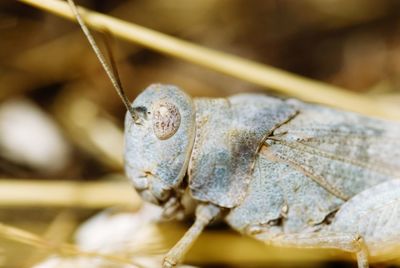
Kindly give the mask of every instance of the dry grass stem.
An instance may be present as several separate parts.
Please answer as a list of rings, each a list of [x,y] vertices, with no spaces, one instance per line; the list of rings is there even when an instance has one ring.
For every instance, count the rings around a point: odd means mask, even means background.
[[[53,241],[53,243],[61,244],[66,242],[76,228],[79,223],[77,221],[75,216],[71,210],[67,208],[62,212],[56,215],[56,216],[49,225],[46,229],[42,236],[42,239],[49,240]],[[26,257],[26,260],[23,267],[31,267],[35,264],[49,256],[49,252],[37,251],[33,251],[30,255]]]
[[[128,183],[112,181],[104,182],[80,182],[58,181],[26,180],[16,180],[0,178],[0,206],[42,207],[54,207],[58,206],[67,207],[96,208],[104,208],[116,205],[128,205],[137,207],[142,203],[139,197],[132,189]]]
[[[124,21],[99,13],[80,8],[81,12],[85,19],[88,25],[97,30],[107,29],[112,34],[130,42],[134,42],[149,48],[208,68],[267,88],[271,88],[280,92],[308,101],[330,105],[370,115],[383,117],[390,119],[400,119],[400,109],[395,105],[378,101],[358,94],[349,92],[344,89],[300,76],[268,66],[257,63],[235,56],[209,49]],[[20,1],[48,11],[71,20],[75,20],[66,2],[57,0],[20,0]]]
[[[4,238],[8,239],[28,245],[32,246],[36,248],[44,250],[61,255],[66,256],[72,256],[89,257],[100,258],[116,263],[127,265],[132,265],[132,267],[137,267],[136,265],[132,264],[132,260],[112,255],[100,254],[102,253],[83,251],[78,249],[74,246],[70,244],[65,243],[61,244],[56,244],[49,241],[29,232],[10,226],[0,223],[0,236]]]
[[[303,262],[308,263],[319,262],[324,260],[339,259],[347,260],[350,256],[346,254],[332,255],[330,251],[324,250],[285,249],[273,247],[266,247],[261,243],[249,238],[244,237],[229,231],[222,231],[214,232],[206,231],[190,251],[187,257],[187,262],[200,264],[215,263],[222,263],[236,265],[243,265],[251,263],[265,263],[284,262],[289,263],[294,262],[299,263]],[[11,226],[0,223],[0,238],[7,239],[28,245],[38,249],[62,256],[74,256],[94,258],[98,257],[115,263],[125,265],[134,263],[133,260],[118,256],[118,254],[106,254],[90,251],[81,250],[72,244],[64,243],[55,243],[30,232]],[[151,231],[145,232],[147,237],[142,237],[143,241],[139,239],[136,242],[139,248],[133,248],[127,245],[126,254],[134,256],[136,253],[140,256],[150,256],[156,253],[166,253],[159,251],[154,253],[151,249],[151,245],[146,245],[145,241],[153,239],[156,237],[162,240],[154,247],[159,249],[171,246],[182,236],[186,229],[183,225],[170,223],[161,225],[153,224],[149,224],[146,229]],[[221,254],[220,248],[223,248],[233,254]],[[134,236],[134,234],[125,234],[130,235]]]

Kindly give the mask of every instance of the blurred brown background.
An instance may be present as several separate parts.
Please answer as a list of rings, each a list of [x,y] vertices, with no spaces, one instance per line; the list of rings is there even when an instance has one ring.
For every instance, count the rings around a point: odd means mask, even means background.
[[[31,180],[39,185],[43,181],[121,181],[122,165],[122,127],[124,108],[77,25],[63,19],[14,1],[0,1],[0,180],[5,190],[11,182]],[[373,0],[331,0],[327,1],[313,0],[294,1],[290,0],[269,1],[217,0],[188,1],[184,0],[82,1],[76,2],[86,7],[199,44],[349,89],[400,103],[400,2],[396,0],[377,1]],[[158,82],[178,85],[193,96],[222,96],[245,91],[262,91],[258,87],[152,51],[129,43],[113,40],[112,45],[123,83],[131,100],[149,84]],[[20,205],[0,199],[0,221],[15,226],[62,241],[68,240],[75,227],[84,219],[101,209],[102,205],[92,207],[60,205],[33,205],[22,200]],[[0,238],[0,267],[27,267],[41,259],[32,248]],[[100,47],[102,38],[96,34]],[[21,254],[28,257],[21,260]]]

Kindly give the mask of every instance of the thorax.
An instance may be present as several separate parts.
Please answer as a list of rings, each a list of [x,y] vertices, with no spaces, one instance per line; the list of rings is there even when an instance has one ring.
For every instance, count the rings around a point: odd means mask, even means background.
[[[196,134],[188,169],[190,191],[194,199],[213,203],[222,207],[232,208],[240,204],[246,195],[249,183],[251,179],[257,153],[264,140],[272,131],[295,115],[297,111],[294,107],[282,100],[256,94],[245,94],[219,99],[195,99],[196,123]]]

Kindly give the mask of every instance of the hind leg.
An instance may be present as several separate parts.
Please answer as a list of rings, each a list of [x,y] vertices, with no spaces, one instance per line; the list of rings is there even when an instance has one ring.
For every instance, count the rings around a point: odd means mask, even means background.
[[[355,253],[357,257],[358,267],[361,268],[368,268],[368,253],[367,248],[363,239],[359,234],[345,234],[325,232],[305,233],[280,234],[276,235],[270,233],[267,227],[259,225],[254,225],[247,228],[246,233],[251,236],[268,244],[285,247],[308,248],[327,248],[343,250],[349,252]]]

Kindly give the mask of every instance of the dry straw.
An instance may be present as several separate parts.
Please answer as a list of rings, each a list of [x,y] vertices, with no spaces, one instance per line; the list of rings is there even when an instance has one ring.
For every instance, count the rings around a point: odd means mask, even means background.
[[[141,202],[139,197],[131,188],[128,182],[118,182],[114,181],[98,182],[49,181],[39,180],[21,180],[0,178],[0,205],[10,207],[22,206],[41,207],[79,207],[83,208],[96,209],[119,205],[128,205],[138,208]]]
[[[94,258],[99,258],[110,261],[110,262],[122,264],[126,266],[139,267],[136,265],[134,265],[131,259],[129,259],[112,255],[103,254],[96,252],[83,251],[77,248],[73,245],[65,243],[59,244],[54,244],[43,238],[32,233],[10,226],[0,223],[0,237],[6,238],[15,241],[28,245],[32,246],[36,248],[44,250],[48,252],[56,253],[62,256],[76,256]]]
[[[393,104],[385,102],[373,100],[372,98],[357,94],[335,86],[303,77],[271,67],[197,45],[121,20],[106,15],[81,8],[80,11],[88,25],[94,29],[99,30],[107,29],[110,33],[122,39],[142,45],[149,48],[205,67],[255,84],[266,88],[270,88],[285,94],[308,101],[321,103],[369,115],[398,120],[400,119],[400,108]],[[45,10],[66,18],[73,20],[75,19],[67,3],[59,0],[20,0],[20,1]]]
[[[265,88],[273,89],[279,92],[308,101],[330,105],[370,115],[378,116],[390,119],[400,119],[400,108],[394,104],[347,91],[341,88],[286,72],[281,70],[203,47],[130,23],[109,16],[84,9],[79,10],[90,27],[97,30],[107,29],[111,34],[127,41],[136,43],[155,50],[255,84]],[[11,206],[55,206],[101,208],[129,202],[139,204],[139,197],[130,197],[127,192],[132,190],[124,184],[115,182],[105,183],[83,183],[26,181],[0,180],[0,204]],[[330,259],[327,255],[310,253],[306,254],[302,251],[286,251],[279,249],[266,249],[253,241],[225,231],[207,232],[202,236],[189,255],[187,260],[201,263],[207,260],[222,263],[245,263],[251,261],[267,262],[288,261],[319,261],[323,259]],[[74,255],[90,257],[99,257],[122,264],[131,263],[127,259],[90,252],[83,252],[69,244],[63,244],[55,245],[43,238],[28,232],[13,227],[0,224],[0,237],[6,238],[48,251],[66,255]],[[19,0],[71,20],[75,20],[66,2],[57,0]],[[175,241],[181,236],[184,230],[178,226],[169,225],[167,231],[162,228],[157,228],[160,232],[152,235],[172,235],[168,241]],[[222,247],[234,254],[219,254]],[[45,192],[51,195],[41,195]],[[16,195],[10,193],[21,193]]]

